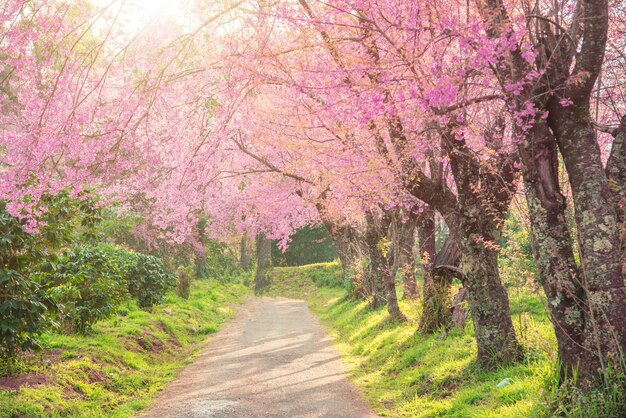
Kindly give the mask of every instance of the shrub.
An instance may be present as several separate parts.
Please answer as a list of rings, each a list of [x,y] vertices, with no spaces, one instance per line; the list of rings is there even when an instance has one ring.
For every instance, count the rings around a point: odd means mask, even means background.
[[[12,216],[5,209],[5,202],[0,202],[0,356],[3,364],[7,364],[6,360],[14,356],[19,349],[26,350],[37,346],[36,337],[48,324],[45,314],[47,300],[43,291],[37,284],[32,282],[26,273],[31,267],[37,256],[42,254],[35,252],[33,247],[35,243],[31,235],[27,234],[22,227],[23,222]]]
[[[148,308],[163,301],[166,292],[175,286],[176,280],[174,276],[166,271],[162,260],[156,257],[139,253],[134,253],[135,260],[127,276],[129,293],[138,300],[138,305],[143,308]]]
[[[106,246],[76,248],[65,252],[42,265],[39,274],[35,276],[49,294],[56,304],[56,309],[61,323],[67,328],[71,327],[81,333],[87,332],[97,320],[106,318],[113,314],[119,304],[128,298],[128,292],[126,282],[124,278],[124,266],[119,262],[120,254],[116,250]]]
[[[0,269],[0,358],[5,359],[13,357],[19,349],[27,350],[38,346],[35,338],[45,327],[48,323],[45,314],[47,309],[43,302],[45,298],[44,293],[37,284],[18,272],[8,269]]]

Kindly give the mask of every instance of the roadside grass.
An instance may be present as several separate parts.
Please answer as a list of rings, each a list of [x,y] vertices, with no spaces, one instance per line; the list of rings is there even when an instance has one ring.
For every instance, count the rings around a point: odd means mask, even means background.
[[[510,289],[512,316],[520,340],[527,350],[524,361],[516,365],[489,371],[480,369],[474,362],[476,350],[471,319],[462,330],[452,330],[447,336],[435,335],[423,335],[416,333],[420,312],[419,302],[400,300],[401,310],[411,319],[404,323],[388,322],[386,309],[369,309],[366,303],[347,299],[347,292],[341,287],[318,287],[312,279],[325,271],[328,277],[337,277],[341,270],[337,262],[307,266],[273,269],[270,274],[272,283],[265,294],[304,299],[329,332],[348,367],[351,378],[363,393],[365,398],[381,416],[404,417],[526,417],[544,414],[547,403],[545,386],[554,369],[556,344],[544,303],[540,297],[524,289]]]
[[[182,367],[190,363],[202,347],[208,335],[216,331],[234,312],[232,305],[241,302],[251,292],[244,285],[235,283],[220,284],[214,281],[195,281],[188,301],[169,292],[164,303],[154,307],[151,313],[138,308],[135,302],[128,302],[120,308],[115,316],[97,323],[89,336],[50,334],[42,335],[43,350],[25,359],[21,369],[21,374],[0,378],[0,417],[128,417],[147,407],[153,397],[171,381]]]

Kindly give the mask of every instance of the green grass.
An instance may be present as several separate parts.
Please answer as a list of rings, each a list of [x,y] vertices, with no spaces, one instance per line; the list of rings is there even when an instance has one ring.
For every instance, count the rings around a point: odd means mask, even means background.
[[[49,334],[42,335],[43,351],[26,359],[21,375],[11,378],[30,382],[13,391],[0,390],[0,417],[104,417],[125,417],[133,415],[147,406],[153,397],[173,379],[181,368],[190,363],[202,347],[207,335],[216,331],[234,312],[232,305],[241,302],[250,291],[241,284],[222,284],[212,281],[196,281],[193,287],[188,301],[170,293],[163,304],[154,307],[152,312],[141,311],[133,301],[121,307],[116,316],[96,324],[89,336]]]
[[[339,268],[336,262],[302,267],[276,268],[271,272],[272,283],[266,294],[305,299],[314,313],[321,319],[349,368],[350,377],[361,390],[367,400],[381,416],[405,417],[526,417],[544,413],[546,405],[544,385],[554,366],[555,340],[548,316],[540,297],[527,291],[510,291],[512,316],[520,340],[526,347],[526,359],[517,365],[493,371],[481,370],[474,362],[476,350],[471,321],[467,323],[464,330],[455,330],[445,337],[421,335],[415,332],[420,313],[419,303],[402,300],[399,306],[410,319],[407,323],[389,323],[385,309],[370,310],[365,303],[346,299],[346,291],[340,288],[317,287],[311,278],[325,269],[330,276],[336,276]],[[495,387],[507,377],[511,383],[501,388]]]

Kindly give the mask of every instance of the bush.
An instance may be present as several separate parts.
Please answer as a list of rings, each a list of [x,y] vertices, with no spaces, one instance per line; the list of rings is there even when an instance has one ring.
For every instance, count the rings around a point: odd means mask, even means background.
[[[0,358],[6,359],[14,356],[19,349],[25,350],[37,347],[38,345],[35,338],[45,327],[48,323],[45,314],[47,309],[43,302],[45,298],[44,292],[34,283],[18,272],[8,269],[0,269]]]
[[[47,262],[42,264],[37,272],[33,276],[48,292],[55,304],[55,308],[60,322],[67,331],[73,330],[83,333],[87,332],[94,323],[113,314],[121,303],[131,297],[136,298],[140,307],[147,308],[161,302],[164,298],[166,292],[174,286],[175,278],[165,270],[162,260],[156,257],[130,251],[110,245],[70,249],[57,256],[51,256]]]
[[[47,300],[43,291],[37,284],[32,282],[26,273],[31,267],[37,256],[42,254],[33,252],[34,241],[31,236],[25,232],[22,226],[23,222],[12,216],[5,209],[5,202],[0,202],[0,355],[3,364],[7,364],[6,360],[14,356],[19,349],[26,350],[37,346],[35,337],[49,324],[45,316]]]
[[[129,298],[127,286],[124,276],[125,265],[120,263],[121,254],[118,250],[105,246],[77,248],[65,252],[42,265],[39,274],[35,276],[44,288],[48,290],[49,294],[55,303],[59,319],[66,328],[72,328],[81,333],[87,332],[97,320],[106,318],[114,313],[118,305]]]
[[[175,286],[176,280],[174,276],[166,271],[162,260],[156,257],[139,253],[134,253],[135,260],[127,276],[129,293],[138,300],[138,305],[143,308],[148,308],[163,301],[166,292]]]

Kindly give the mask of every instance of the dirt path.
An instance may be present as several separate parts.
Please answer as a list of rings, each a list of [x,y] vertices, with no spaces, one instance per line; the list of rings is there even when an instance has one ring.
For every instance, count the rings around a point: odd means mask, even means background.
[[[330,347],[330,339],[302,301],[279,298],[251,298],[240,309],[235,318],[213,337],[204,351],[157,399],[154,405],[144,416],[159,418],[174,417],[189,418],[234,417],[336,417],[356,418],[376,416],[360,398],[347,380],[339,355]]]

